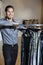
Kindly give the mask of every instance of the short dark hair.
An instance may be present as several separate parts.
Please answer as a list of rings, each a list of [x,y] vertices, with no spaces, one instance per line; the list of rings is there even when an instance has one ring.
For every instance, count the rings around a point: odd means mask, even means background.
[[[12,5],[8,5],[7,7],[6,5],[5,12],[7,12],[8,8],[12,8],[14,11],[14,7]]]

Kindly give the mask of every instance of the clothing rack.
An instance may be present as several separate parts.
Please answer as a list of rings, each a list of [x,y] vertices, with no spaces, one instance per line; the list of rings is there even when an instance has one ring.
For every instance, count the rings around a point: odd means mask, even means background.
[[[25,58],[24,60],[22,59],[23,60],[21,64],[21,65],[40,65],[41,62],[40,59],[41,61],[39,53],[40,55],[41,53],[41,46],[42,44],[40,42],[40,30],[43,31],[43,28],[38,28],[34,28],[35,26],[40,27],[42,26],[43,27],[43,24],[28,24],[23,26],[27,27],[27,29],[20,29],[23,30],[28,30],[26,32],[27,36],[28,36],[30,29],[34,34],[35,35],[32,34],[35,40],[35,43],[32,44],[32,42],[30,43],[24,43],[25,46],[27,46],[25,44],[30,44],[29,51],[28,55],[29,54],[28,60],[25,62],[24,63]],[[21,50],[23,50],[23,46],[22,46]],[[25,53],[21,52],[21,54],[23,54]],[[39,37],[38,34],[38,30],[39,32]],[[33,46],[36,45],[36,48]],[[28,64],[25,63],[28,61]],[[27,42],[26,39],[25,41]],[[36,37],[37,35],[37,39]],[[23,45],[23,43],[21,44]],[[25,36],[25,33],[24,34]],[[42,33],[42,35],[43,35],[43,34]],[[28,40],[29,40],[29,39],[28,38]],[[37,41],[37,42],[36,43],[36,41]],[[24,49],[25,49],[25,48],[24,47]],[[33,50],[33,48],[34,48],[34,49]],[[24,52],[25,52],[25,51],[24,50]],[[24,55],[22,55],[22,56],[23,56]],[[34,63],[35,61],[35,64]]]
[[[28,27],[30,29],[43,29],[43,28],[38,28],[39,27],[43,27],[43,24],[26,24],[22,25],[24,24],[20,24],[17,26],[21,25],[19,26],[23,26],[27,28],[18,28],[16,29],[25,29],[25,31]],[[7,25],[0,25],[0,29],[9,28],[16,28],[16,26],[16,25],[9,25],[11,26]],[[36,26],[37,28],[35,28]]]

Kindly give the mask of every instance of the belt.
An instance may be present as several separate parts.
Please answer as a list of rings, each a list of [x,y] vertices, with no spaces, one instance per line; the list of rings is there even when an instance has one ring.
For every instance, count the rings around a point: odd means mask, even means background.
[[[18,45],[17,44],[13,45],[10,46],[14,47]]]
[[[14,44],[11,45],[7,44],[3,44],[3,46],[7,46],[14,47],[18,45],[17,42],[14,46]]]

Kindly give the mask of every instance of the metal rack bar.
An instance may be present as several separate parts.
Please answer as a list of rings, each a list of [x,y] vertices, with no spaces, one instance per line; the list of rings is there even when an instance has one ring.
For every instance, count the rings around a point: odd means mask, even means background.
[[[43,29],[43,24],[28,24],[22,25],[24,24],[18,24],[21,26],[27,27],[25,28],[16,28],[19,29],[25,29],[29,28],[30,29]],[[9,28],[14,28],[14,30],[16,26],[12,25],[14,26],[4,25],[0,25],[0,29]],[[41,27],[42,25],[42,28],[34,28],[37,27]]]

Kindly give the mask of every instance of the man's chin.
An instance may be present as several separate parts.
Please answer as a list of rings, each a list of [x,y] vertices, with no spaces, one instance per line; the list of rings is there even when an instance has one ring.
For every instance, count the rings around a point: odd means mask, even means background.
[[[5,17],[10,20],[11,19],[13,19],[13,17]]]

